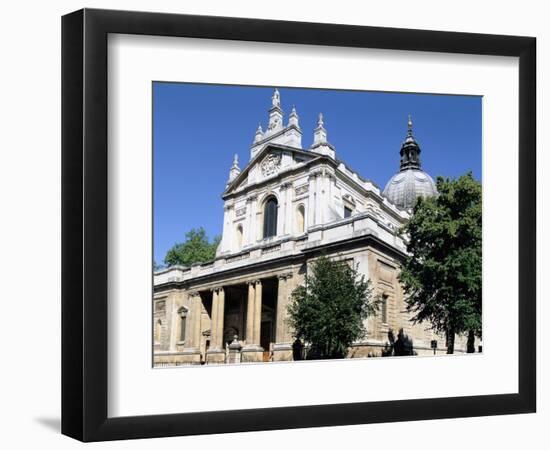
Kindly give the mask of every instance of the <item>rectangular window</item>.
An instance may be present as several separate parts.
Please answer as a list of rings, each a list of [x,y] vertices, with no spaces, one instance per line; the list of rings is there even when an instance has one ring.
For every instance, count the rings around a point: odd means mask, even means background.
[[[344,218],[347,218],[351,216],[352,214],[352,209],[348,208],[349,207],[344,207]]]
[[[388,296],[386,295],[382,295],[381,302],[381,319],[383,323],[387,323],[388,317],[387,318],[388,302]]]

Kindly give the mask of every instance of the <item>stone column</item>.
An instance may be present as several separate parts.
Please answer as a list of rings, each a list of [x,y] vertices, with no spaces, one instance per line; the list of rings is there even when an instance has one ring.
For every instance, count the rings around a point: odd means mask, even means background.
[[[257,362],[262,361],[262,355],[263,349],[260,345],[261,312],[262,300],[262,285],[260,280],[248,281],[247,325],[246,333],[246,345],[242,350],[242,362]]]
[[[210,348],[217,348],[217,331],[219,303],[218,289],[212,289],[212,301],[211,324],[211,337]]]
[[[201,358],[200,344],[201,340],[202,301],[200,293],[196,291],[189,292],[189,313],[187,317],[186,332],[186,341],[182,353],[184,356],[185,363],[200,364]]]
[[[288,316],[287,311],[287,307],[291,293],[290,290],[290,278],[292,277],[292,273],[288,273],[279,275],[277,306],[276,317],[276,341],[273,347],[273,361],[287,361],[292,360],[292,339],[290,335],[289,328],[287,321]]]
[[[224,318],[225,296],[225,292],[223,287],[218,289],[218,310],[217,331],[216,336],[218,341],[215,343],[216,347],[223,349],[224,347],[223,335],[224,327]]]
[[[260,346],[260,339],[261,319],[262,297],[262,285],[261,280],[257,280],[255,287],[255,294],[254,317],[254,344]]]
[[[213,289],[212,310],[211,342],[211,346],[207,353],[207,363],[225,363],[225,350],[223,347],[223,336],[224,314],[225,293],[223,288]]]
[[[255,292],[255,281],[249,281],[248,284],[247,314],[246,339],[246,344],[250,346],[253,342],[254,336],[254,314]]]

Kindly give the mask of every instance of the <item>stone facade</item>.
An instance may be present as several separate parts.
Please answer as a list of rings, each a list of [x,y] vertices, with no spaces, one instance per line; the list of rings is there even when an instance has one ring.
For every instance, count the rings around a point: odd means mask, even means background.
[[[418,354],[433,354],[430,344],[433,339],[438,340],[437,353],[445,353],[445,340],[420,325],[414,326],[406,309],[403,292],[397,278],[400,262],[405,254],[405,244],[395,231],[409,218],[409,213],[390,202],[372,182],[361,177],[336,157],[335,149],[328,141],[323,119],[320,114],[311,147],[303,150],[298,114],[293,107],[286,127],[278,91],[274,92],[267,131],[258,128],[251,149],[251,160],[241,172],[235,156],[226,187],[222,195],[224,201],[223,234],[215,259],[207,263],[184,267],[177,266],[156,272],[154,278],[153,321],[154,360],[156,366],[206,363],[211,364],[293,360],[292,333],[286,319],[286,308],[292,291],[301,284],[311,262],[322,254],[351,264],[372,283],[374,293],[384,299],[379,314],[367,320],[367,336],[363,341],[354,343],[349,353],[350,357],[379,356],[388,341],[388,331],[402,328],[413,341]],[[454,351],[465,352],[465,340],[457,339]]]

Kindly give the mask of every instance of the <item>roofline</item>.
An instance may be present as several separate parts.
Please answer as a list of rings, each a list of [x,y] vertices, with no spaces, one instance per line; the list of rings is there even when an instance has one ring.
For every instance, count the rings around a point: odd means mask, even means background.
[[[310,157],[312,158],[304,164],[309,165],[328,163],[335,171],[335,175],[339,175],[346,178],[346,181],[354,186],[358,191],[363,192],[368,196],[379,197],[381,205],[388,212],[398,218],[403,219],[401,213],[406,211],[397,207],[397,206],[390,202],[395,211],[384,204],[384,199],[389,200],[382,194],[383,190],[376,184],[369,180],[362,178],[355,172],[361,181],[370,183],[379,190],[379,194],[368,190],[346,173],[338,170],[340,163],[349,168],[342,159],[334,159],[328,156],[319,154],[312,155],[313,152],[279,144],[268,144],[265,148],[255,156],[249,163],[246,168],[228,187],[222,194],[221,197],[224,201],[248,191],[268,184],[279,178],[293,173],[302,169],[305,166],[298,166],[294,168],[280,173],[274,177],[266,179],[254,184],[245,186],[242,190],[237,193],[229,192],[235,182],[243,175],[247,172],[256,160],[270,149],[277,149],[290,151]]]

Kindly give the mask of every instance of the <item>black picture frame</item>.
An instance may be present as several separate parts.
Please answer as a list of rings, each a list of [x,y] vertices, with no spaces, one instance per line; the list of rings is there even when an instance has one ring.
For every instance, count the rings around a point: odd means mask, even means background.
[[[92,441],[342,425],[536,412],[536,38],[528,37],[430,31],[250,19],[84,9],[62,17],[62,433],[83,441]],[[519,283],[518,299],[519,359],[519,380],[518,393],[509,394],[271,408],[109,418],[107,414],[108,385],[107,376],[107,270],[108,266],[107,249],[107,38],[109,33],[218,39],[402,50],[512,56],[519,57]]]

